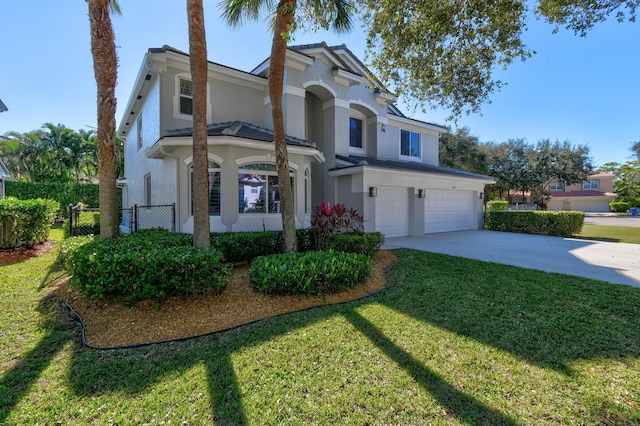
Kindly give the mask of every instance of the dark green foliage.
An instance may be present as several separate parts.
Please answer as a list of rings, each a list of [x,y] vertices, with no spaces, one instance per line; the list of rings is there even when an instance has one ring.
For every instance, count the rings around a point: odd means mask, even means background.
[[[329,236],[337,234],[353,232],[362,232],[364,229],[364,217],[353,208],[347,209],[346,205],[338,203],[332,206],[330,203],[321,203],[315,210],[311,218],[311,227],[313,238],[313,247],[316,251],[325,249],[326,241]]]
[[[325,242],[325,249],[338,252],[343,252],[364,254],[368,256],[374,255],[380,248],[384,242],[384,236],[381,232],[362,233],[364,232],[352,233],[338,234],[328,236]]]
[[[82,203],[89,207],[99,207],[99,192],[98,185],[92,184],[62,183],[20,182],[9,181],[5,183],[7,196],[13,196],[19,199],[30,199],[43,198],[56,200],[59,204],[58,208],[60,216],[68,217],[68,205]]]
[[[261,232],[249,232],[211,233],[211,247],[215,247],[223,252],[225,261],[232,262],[249,262],[257,257],[266,255],[284,253],[284,245],[283,236],[281,231],[265,231]],[[298,251],[303,252],[312,249],[312,235],[310,229],[297,229],[296,232]]]
[[[487,211],[506,211],[508,206],[508,201],[492,200],[494,201],[488,201],[486,207]]]
[[[86,297],[99,299],[107,295],[111,295],[131,301],[153,298],[163,298],[171,296],[186,296],[199,293],[207,289],[222,291],[226,288],[226,278],[229,274],[229,267],[222,263],[222,253],[217,249],[207,250],[191,246],[192,236],[185,234],[174,234],[161,230],[147,230],[115,239],[97,239],[70,249],[64,256],[64,264],[73,278],[71,282],[72,287],[82,292]]]
[[[569,237],[580,233],[584,222],[584,213],[576,211],[487,211],[485,218],[485,228],[490,230],[534,234]]]
[[[14,248],[22,246],[31,247],[35,244],[45,242],[49,235],[50,227],[53,223],[55,219],[57,211],[57,203],[51,200],[41,199],[19,200],[13,197],[9,197],[0,201],[0,223],[5,229],[5,237],[3,241],[0,241],[0,247],[7,248]]]
[[[618,201],[617,202],[613,202],[609,203],[609,207],[612,212],[627,212],[632,206],[630,202]]]
[[[365,281],[370,272],[371,259],[367,255],[339,252],[316,252],[312,251],[305,253],[289,253],[260,257],[255,259],[250,270],[251,285],[256,291],[272,295],[326,295],[349,289]]]

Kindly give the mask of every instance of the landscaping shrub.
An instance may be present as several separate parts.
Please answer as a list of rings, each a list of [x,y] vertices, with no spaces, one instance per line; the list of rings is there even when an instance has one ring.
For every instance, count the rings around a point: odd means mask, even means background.
[[[612,213],[613,212],[621,212],[623,213],[628,211],[632,206],[630,202],[620,201],[615,201],[617,202],[613,202],[609,203],[609,207]]]
[[[259,292],[271,295],[325,295],[349,289],[360,283],[364,282],[370,273],[371,258],[365,255],[352,253],[321,251],[312,251],[304,253],[290,253],[259,257],[253,261],[250,271],[250,279],[253,289]]]
[[[534,234],[569,237],[580,233],[584,222],[584,213],[577,211],[488,211],[485,216],[485,228],[490,230]]]
[[[192,236],[187,234],[173,234],[160,230],[146,230],[114,239],[97,239],[75,247],[70,247],[63,257],[65,266],[72,277],[71,286],[83,293],[86,297],[100,299],[107,295],[112,295],[130,302],[143,299],[163,298],[171,296],[186,296],[200,293],[206,289],[224,291],[230,267],[222,263],[222,253],[216,249],[206,250],[191,246]]]
[[[283,236],[281,231],[264,231],[260,232],[245,232],[211,233],[211,246],[220,249],[224,255],[225,261],[234,262],[249,262],[260,256],[282,253],[284,252],[284,243]],[[297,229],[296,232],[298,252],[302,252],[311,250],[313,246],[313,236],[310,229]]]
[[[486,205],[486,210],[489,211],[507,211],[508,207],[508,201],[492,200],[493,201],[488,201]]]
[[[5,185],[7,196],[12,196],[22,200],[42,198],[54,200],[58,202],[58,216],[64,217],[68,217],[68,205],[73,204],[82,203],[90,207],[99,207],[99,194],[98,185],[94,184],[31,182],[7,181]],[[119,195],[122,189],[118,189]],[[120,195],[117,199],[121,200]]]
[[[362,232],[352,232],[350,233],[329,235],[325,241],[325,249],[339,252],[343,252],[364,254],[370,256],[374,255],[380,248],[384,241],[384,235],[379,232],[364,233]]]
[[[0,245],[4,248],[16,248],[24,245],[29,248],[33,247],[35,244],[45,242],[48,238],[51,226],[55,219],[57,211],[57,203],[51,200],[42,199],[24,200],[20,200],[14,197],[8,197],[0,201],[0,223],[2,223],[5,229],[5,236],[4,241],[0,241]]]
[[[328,237],[337,234],[353,232],[362,232],[364,229],[364,218],[353,208],[347,209],[345,205],[339,203],[332,206],[328,203],[321,203],[315,210],[311,218],[311,227],[313,235],[313,239],[314,249],[319,250],[324,249]]]

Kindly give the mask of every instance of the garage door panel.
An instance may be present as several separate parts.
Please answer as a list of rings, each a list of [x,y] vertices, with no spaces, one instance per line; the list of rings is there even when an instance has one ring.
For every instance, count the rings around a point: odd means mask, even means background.
[[[408,188],[396,187],[378,186],[377,192],[375,216],[376,230],[383,233],[387,237],[392,237],[407,236],[409,233],[409,192]]]
[[[474,229],[473,192],[469,191],[427,190],[426,196],[425,229],[425,233],[449,232],[454,231]]]

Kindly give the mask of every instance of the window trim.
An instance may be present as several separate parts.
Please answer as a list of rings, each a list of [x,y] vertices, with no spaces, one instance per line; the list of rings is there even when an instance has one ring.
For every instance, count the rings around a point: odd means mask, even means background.
[[[350,152],[364,153],[366,150],[366,117],[357,115],[352,112],[349,118],[349,148]],[[361,125],[361,138],[360,142],[361,146],[359,147],[351,145],[351,121],[354,120],[360,121]]]
[[[181,96],[180,89],[180,80],[184,80],[193,81],[190,73],[184,72],[186,73],[179,73],[175,75],[174,85],[173,108],[173,117],[179,119],[190,121],[193,121],[193,116],[188,114],[184,114],[180,112],[180,102]],[[206,118],[208,124],[212,121],[212,108],[210,94],[210,84],[207,80],[206,90],[207,94],[206,109],[207,107]]]
[[[583,190],[599,190],[600,188],[600,179],[586,179],[588,180],[583,182]]]
[[[552,191],[558,192],[563,191],[565,191],[565,186],[564,182],[555,181],[557,182],[552,182],[549,187],[549,190]]]
[[[398,146],[399,150],[399,158],[405,160],[418,161],[422,161],[422,155],[423,151],[422,142],[422,131],[417,131],[411,130],[407,128],[400,128],[399,142]],[[418,156],[406,155],[402,154],[402,138],[403,132],[409,132],[409,148],[411,152],[411,135],[415,133],[418,137]]]

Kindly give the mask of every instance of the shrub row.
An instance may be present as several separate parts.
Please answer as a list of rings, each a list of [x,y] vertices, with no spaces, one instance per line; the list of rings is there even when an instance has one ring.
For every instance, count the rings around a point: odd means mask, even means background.
[[[290,253],[260,257],[253,261],[250,271],[250,278],[253,289],[259,292],[271,295],[326,295],[349,289],[366,280],[370,272],[371,258],[362,254],[325,251],[311,251],[304,253]]]
[[[632,206],[630,202],[618,201],[617,202],[613,202],[609,203],[609,207],[612,212],[627,212]]]
[[[384,242],[384,235],[379,232],[373,232],[367,233],[360,232],[354,233],[336,234],[328,236],[325,241],[325,249],[340,252],[364,254],[368,256],[373,256],[380,248]]]
[[[488,211],[485,216],[485,228],[490,230],[534,234],[569,237],[580,233],[584,222],[584,213],[577,211]]]
[[[490,201],[488,201],[486,205],[486,210],[489,211],[506,211],[508,208],[508,201],[494,200]]]
[[[0,247],[5,248],[16,248],[22,246],[31,247],[38,243],[45,242],[48,238],[51,226],[55,219],[57,211],[57,203],[51,200],[44,199],[22,200],[12,197],[8,197],[0,201],[0,222],[4,229],[4,238],[0,240]]]
[[[64,183],[28,182],[12,181],[5,182],[6,195],[15,197],[21,200],[42,198],[54,200],[58,202],[58,215],[64,217],[68,217],[67,205],[74,204],[82,203],[89,207],[99,207],[99,192],[98,185],[94,184]],[[120,194],[118,199],[121,200]],[[121,190],[118,188],[119,194]]]
[[[222,253],[217,249],[206,250],[189,245],[192,237],[187,240],[184,234],[171,234],[153,230],[148,232],[140,232],[111,240],[95,239],[75,247],[65,246],[62,251],[63,263],[72,276],[71,286],[83,293],[86,297],[100,299],[107,295],[113,295],[129,302],[144,299],[164,298],[171,296],[185,296],[200,293],[207,289],[221,292],[225,289],[230,266],[222,263]]]

